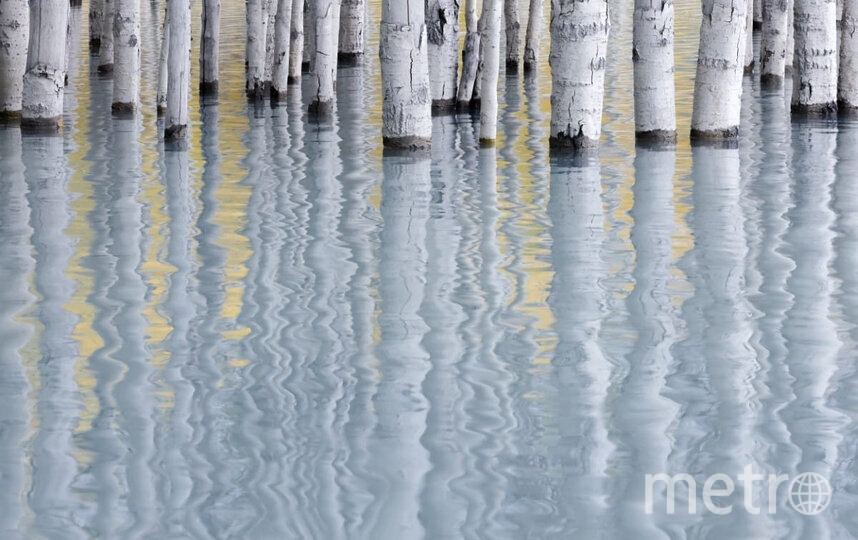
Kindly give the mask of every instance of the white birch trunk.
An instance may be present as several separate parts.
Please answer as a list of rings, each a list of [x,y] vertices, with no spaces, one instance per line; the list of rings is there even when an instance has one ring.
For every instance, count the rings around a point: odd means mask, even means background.
[[[249,98],[256,99],[262,99],[264,95],[265,47],[266,43],[265,26],[265,15],[263,7],[263,0],[247,0],[247,24],[246,47],[247,70],[246,91]]]
[[[102,37],[103,30],[104,4],[103,0],[90,0],[89,13],[89,42],[91,51],[96,51],[99,49]]]
[[[275,24],[275,53],[272,77],[272,94],[276,99],[281,99],[285,98],[289,82],[291,25],[292,8],[293,0],[278,0]]]
[[[534,71],[538,65],[539,57],[539,48],[542,34],[543,18],[543,0],[530,0],[530,5],[525,47],[524,52],[524,71],[529,72]]]
[[[116,0],[113,28],[114,34],[114,93],[112,109],[114,113],[128,113],[136,110],[138,101],[140,81],[140,0]]]
[[[340,15],[338,56],[340,65],[357,65],[364,52],[366,16],[367,7],[365,0],[342,0]]]
[[[463,64],[460,82],[457,91],[458,108],[462,110],[470,108],[472,104],[480,60],[480,36],[477,17],[476,0],[465,0],[466,35],[463,54]]]
[[[677,139],[676,126],[674,73],[674,34],[675,12],[673,0],[636,0],[633,27],[633,43],[635,122],[636,135],[639,140],[657,143],[675,143]]]
[[[843,6],[840,51],[838,94],[838,102],[840,109],[853,115],[858,111],[858,0],[845,0]]]
[[[481,68],[481,79],[480,134],[479,138],[481,146],[493,146],[497,136],[498,108],[498,95],[497,91],[501,56],[500,45],[501,26],[504,15],[500,4],[501,0],[483,0],[483,15],[484,28],[482,42],[483,46]]]
[[[691,133],[692,139],[720,141],[737,139],[740,119],[745,41],[745,29],[748,6],[746,0],[704,0],[695,86]]]
[[[337,63],[336,35],[338,31],[338,25],[335,21],[337,0],[317,0],[314,11],[315,19],[315,35],[314,58],[312,62],[311,73],[313,84],[313,95],[309,109],[310,113],[320,118],[327,118],[333,114],[333,109]]]
[[[828,115],[836,112],[837,102],[837,47],[836,4],[835,0],[795,0],[795,13],[794,17],[795,37],[794,80],[792,102],[792,111],[799,114],[818,115]]]
[[[795,0],[790,0],[790,4],[788,9],[787,38],[787,46],[785,58],[785,74],[791,75],[794,62],[795,40],[794,15],[794,4]]]
[[[576,150],[591,147],[597,147],[600,139],[608,36],[610,26],[607,0],[552,0],[551,23],[551,51],[549,59],[552,73],[551,114],[550,142],[552,147]]]
[[[168,77],[169,71],[168,66],[170,25],[169,6],[166,12],[163,27],[159,61],[158,82],[158,87],[156,100],[158,117],[166,114],[167,108]]]
[[[504,11],[506,46],[506,69],[512,71],[517,71],[520,62],[521,48],[521,29],[518,0],[504,0]]]
[[[63,102],[65,85],[66,39],[70,6],[68,0],[30,0],[30,30],[26,68],[23,78],[22,113],[22,126],[34,128],[57,129],[62,125]]]
[[[766,14],[763,22],[760,58],[761,83],[770,86],[779,86],[783,84],[786,69],[789,14],[793,10],[793,0],[764,0],[765,4],[764,10]]]
[[[203,0],[202,7],[202,39],[200,49],[200,95],[217,95],[219,85],[219,47],[221,0]]]
[[[753,73],[754,63],[755,65],[754,48],[754,41],[753,37],[754,33],[754,21],[746,16],[744,61],[743,62],[745,75]],[[755,6],[761,3],[761,0],[747,0],[754,3]]]
[[[383,137],[384,145],[391,148],[410,149],[427,148],[431,146],[432,123],[431,118],[431,99],[428,69],[428,51],[423,0],[382,0],[382,14],[380,38],[380,60],[382,75],[383,117]]]
[[[169,0],[168,11],[170,29],[168,45],[168,76],[167,111],[165,129],[165,141],[178,141],[186,138],[189,124],[189,107],[188,100],[190,77],[191,19],[191,13],[190,0]]]
[[[312,69],[312,63],[315,57],[315,9],[316,3],[320,0],[304,0],[304,42],[302,58],[302,72],[309,73]]]
[[[28,0],[1,0],[0,5],[0,118],[17,118],[21,115],[23,92],[23,79],[27,64],[30,16],[28,5]]]
[[[265,38],[265,65],[263,79],[266,90],[270,88],[273,75],[273,65],[275,53],[275,40],[274,31],[276,15],[277,0],[263,0],[263,22]]]
[[[429,65],[430,84],[432,100],[432,108],[433,114],[447,114],[455,111],[457,96],[458,68],[459,10],[458,0],[427,0],[426,24],[428,35],[428,55],[432,60]]]
[[[296,84],[300,82],[303,62],[303,54],[305,37],[304,32],[304,20],[305,0],[292,0],[292,7],[291,29],[290,40],[289,84]]]
[[[103,0],[103,16],[102,33],[99,51],[97,70],[99,74],[108,74],[113,72],[114,68],[114,32],[115,2],[118,0]]]

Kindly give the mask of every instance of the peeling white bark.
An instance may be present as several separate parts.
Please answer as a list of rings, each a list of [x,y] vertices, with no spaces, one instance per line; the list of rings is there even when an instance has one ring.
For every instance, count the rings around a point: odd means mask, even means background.
[[[765,0],[764,10],[766,14],[763,21],[760,57],[761,83],[776,86],[781,85],[785,76],[786,68],[789,15],[793,8],[793,0]]]
[[[116,0],[113,28],[114,36],[114,87],[113,108],[114,112],[127,112],[136,110],[138,102],[140,79],[140,0]]]
[[[261,99],[264,95],[265,47],[266,43],[265,26],[265,15],[263,7],[263,0],[247,0],[246,9],[247,28],[246,37],[246,54],[247,68],[246,91],[249,98]]]
[[[520,61],[521,41],[521,29],[518,0],[504,0],[504,11],[506,46],[506,67],[510,70],[517,70]]]
[[[336,0],[317,0],[314,11],[315,17],[315,36],[314,56],[311,73],[313,84],[313,95],[310,105],[310,112],[320,117],[327,117],[333,113],[334,85],[336,79],[337,59],[337,48],[336,35],[338,31],[338,25],[335,19],[336,13]]]
[[[200,49],[200,94],[216,94],[218,90],[219,78],[219,47],[221,0],[203,0],[202,7],[202,39]]]
[[[366,14],[366,5],[365,0],[342,0],[340,13],[339,42],[338,52],[342,62],[353,65],[357,63],[359,58],[364,53]]]
[[[165,129],[165,140],[177,140],[186,139],[189,121],[189,107],[188,100],[190,77],[191,17],[190,0],[169,0],[168,7],[168,14],[170,21],[168,67],[167,111]]]
[[[500,48],[500,38],[503,13],[500,4],[501,0],[484,0],[483,13],[484,28],[482,42],[483,46],[481,68],[481,87],[482,91],[480,113],[480,141],[482,146],[493,145],[497,136],[498,106],[498,83],[501,53]]]
[[[103,22],[97,69],[98,72],[103,74],[112,73],[114,66],[114,28],[113,30],[115,11],[115,4],[116,0],[103,0]]]
[[[745,40],[745,29],[748,6],[746,0],[704,0],[700,36],[700,42],[695,83],[694,104],[691,129],[691,138],[717,141],[737,139],[740,119]]]
[[[20,116],[22,106],[23,78],[27,64],[27,58],[30,16],[28,6],[28,0],[1,0],[0,5],[0,116]]]
[[[638,139],[669,143],[676,141],[675,87],[674,80],[674,33],[675,11],[673,0],[636,0],[633,25],[633,46],[635,117],[635,128]]]
[[[426,32],[423,0],[382,0],[382,14],[380,38],[380,58],[382,77],[383,115],[383,138],[385,146],[396,148],[428,148],[431,144],[432,125],[431,118],[431,99],[428,69],[428,46]]]
[[[480,51],[480,38],[476,6],[476,0],[465,0],[466,35],[463,53],[463,63],[461,77],[457,92],[457,102],[460,109],[468,108],[471,104],[474,97],[474,90],[477,82]]]
[[[300,81],[302,69],[304,44],[304,18],[305,0],[293,0],[292,5],[290,44],[289,81],[292,84],[296,84]]]
[[[837,90],[837,49],[836,4],[835,0],[795,0],[794,22],[795,36],[794,78],[792,102],[792,111],[800,114],[825,115],[836,112]]]
[[[63,103],[65,82],[66,41],[69,13],[69,0],[30,0],[30,30],[26,68],[23,80],[22,113],[22,126],[58,129],[62,124]]]
[[[610,26],[607,0],[552,0],[550,27],[552,44],[549,60],[552,72],[551,115],[550,142],[554,148],[580,149],[598,146],[601,130],[607,45]]]
[[[164,19],[159,61],[158,82],[158,87],[156,100],[158,117],[166,114],[167,108],[168,72],[169,45],[170,21],[168,9]]]
[[[429,66],[433,113],[438,114],[454,112],[456,103],[458,71],[458,42],[459,30],[458,26],[459,10],[458,0],[427,0],[426,26],[428,34],[428,53],[431,60]]]
[[[539,48],[542,34],[543,18],[543,0],[530,0],[530,5],[525,47],[524,54],[524,71],[527,72],[535,70],[538,64],[539,58]]]
[[[843,7],[841,33],[838,96],[839,107],[845,111],[853,114],[858,112],[858,0],[845,0]]]
[[[287,91],[289,80],[290,54],[290,40],[292,5],[292,0],[278,0],[275,24],[275,50],[274,63],[272,77],[272,94],[279,99],[285,97]]]

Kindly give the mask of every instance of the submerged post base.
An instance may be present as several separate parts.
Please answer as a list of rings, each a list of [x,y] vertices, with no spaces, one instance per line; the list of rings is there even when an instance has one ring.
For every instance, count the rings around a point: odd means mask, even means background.
[[[549,142],[550,150],[564,152],[575,152],[580,150],[597,148],[600,140],[587,137],[581,131],[573,136],[566,133],[559,133],[550,137]]]
[[[136,103],[124,103],[114,102],[111,107],[112,115],[120,117],[129,117],[133,116],[136,110]]]
[[[777,89],[782,87],[784,83],[784,78],[778,75],[772,74],[763,74],[760,78],[760,83],[763,88],[773,89]]]
[[[837,102],[832,102],[817,104],[807,104],[793,103],[791,106],[791,112],[795,115],[811,118],[824,118],[836,116],[838,111],[838,107]]]
[[[187,125],[178,125],[176,126],[170,126],[166,128],[164,134],[164,138],[165,142],[176,142],[184,140],[187,137],[188,127]]]
[[[203,96],[213,97],[218,95],[219,89],[219,81],[200,81],[199,92],[202,97]]]
[[[60,133],[63,125],[63,120],[61,116],[50,118],[34,118],[22,117],[20,121],[20,126],[23,133],[38,135],[56,135]]]
[[[651,130],[649,131],[636,131],[635,135],[637,144],[644,146],[650,146],[655,147],[673,145],[677,143],[678,138],[676,130]]]
[[[416,136],[405,136],[403,137],[383,137],[383,146],[385,147],[385,151],[389,150],[398,151],[416,151],[429,150],[431,147],[431,138],[420,137]]]
[[[456,98],[447,99],[433,100],[431,106],[431,112],[432,116],[442,116],[454,114],[457,109],[457,105]]]
[[[355,67],[359,65],[362,57],[362,53],[354,52],[338,52],[338,67]]]
[[[333,100],[324,101],[314,100],[309,106],[308,113],[311,118],[318,120],[326,120],[333,117],[334,108],[334,104]]]
[[[732,126],[732,127],[710,130],[703,130],[692,128],[690,135],[692,141],[697,142],[719,143],[727,141],[737,140],[739,135],[739,126]]]

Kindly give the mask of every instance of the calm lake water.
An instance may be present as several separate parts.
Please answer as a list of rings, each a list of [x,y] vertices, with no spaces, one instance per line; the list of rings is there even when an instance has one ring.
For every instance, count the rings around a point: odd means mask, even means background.
[[[550,75],[545,65],[535,78],[502,77],[498,149],[478,150],[475,120],[465,116],[437,119],[431,159],[382,157],[376,26],[372,26],[365,64],[338,72],[338,115],[329,126],[307,122],[307,86],[281,107],[252,107],[243,98],[243,5],[225,1],[220,103],[193,103],[192,137],[188,151],[164,151],[153,106],[161,6],[143,1],[143,115],[133,121],[110,117],[111,81],[92,75],[81,9],[74,10],[76,37],[63,138],[23,137],[16,128],[0,129],[0,511],[0,538],[486,539],[851,538],[858,536],[858,369],[858,123],[791,123],[783,94],[763,92],[747,77],[740,148],[690,148],[687,140],[699,19],[696,2],[682,3],[677,16],[677,81],[681,142],[673,152],[634,149],[630,2],[614,10],[602,149],[578,161],[550,158],[547,151]],[[765,475],[815,472],[830,480],[834,500],[822,514],[807,518],[792,508],[786,483],[772,497],[762,482],[716,501],[734,510],[723,517],[705,509],[699,489],[713,472],[736,479],[747,465]],[[688,513],[687,492],[677,489],[676,515],[667,515],[664,489],[657,490],[652,514],[645,507],[645,473],[691,474],[698,483],[697,513]],[[755,515],[742,506],[746,494],[763,510]]]

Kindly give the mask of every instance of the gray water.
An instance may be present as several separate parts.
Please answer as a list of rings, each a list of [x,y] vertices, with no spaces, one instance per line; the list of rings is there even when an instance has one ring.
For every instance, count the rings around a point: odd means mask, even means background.
[[[337,118],[327,126],[309,122],[305,114],[307,87],[279,107],[248,105],[242,97],[242,5],[225,6],[222,92],[218,102],[195,104],[189,149],[164,149],[151,107],[133,120],[110,117],[111,82],[90,73],[85,31],[77,24],[63,137],[22,136],[17,128],[0,128],[0,499],[0,538],[240,538],[257,539],[576,538],[852,538],[858,535],[858,472],[856,468],[858,393],[858,123],[790,123],[784,94],[763,92],[746,78],[741,145],[736,149],[690,148],[684,138],[674,151],[634,148],[631,98],[630,8],[615,9],[601,152],[573,160],[547,155],[549,78],[547,66],[533,79],[502,77],[498,149],[477,149],[478,128],[471,117],[437,118],[431,157],[381,156],[377,59],[370,53],[362,67],[339,70]],[[760,483],[753,492],[760,515],[744,510],[742,485],[719,505],[735,504],[729,515],[687,511],[687,493],[679,488],[676,515],[666,514],[663,489],[651,514],[644,509],[645,473],[690,473],[699,484],[716,471],[734,478],[747,466],[767,475],[814,471],[829,479],[834,491],[831,507],[811,518],[794,511],[782,486],[772,513]],[[687,134],[698,17],[695,6],[679,6],[677,50],[680,130]],[[143,104],[153,98],[160,5],[144,3]]]

